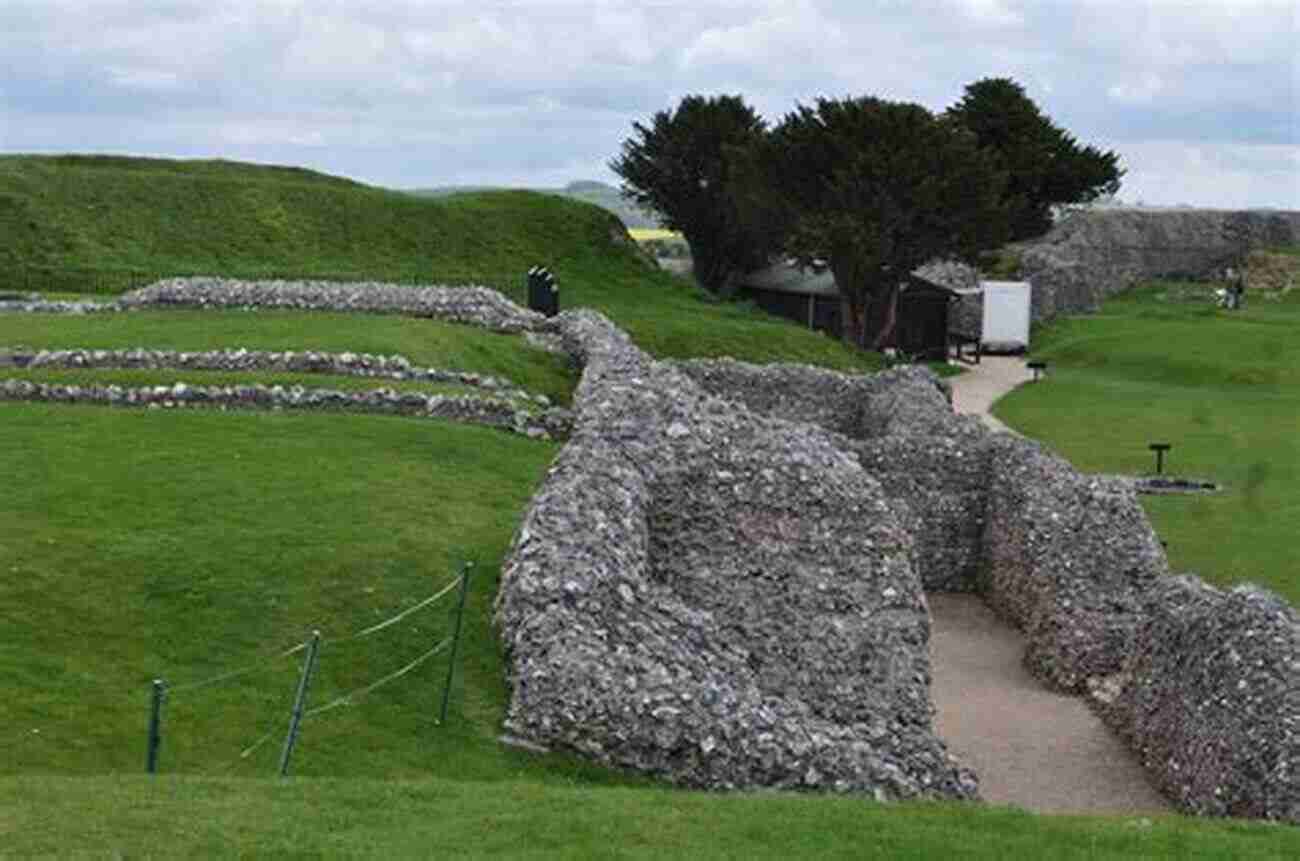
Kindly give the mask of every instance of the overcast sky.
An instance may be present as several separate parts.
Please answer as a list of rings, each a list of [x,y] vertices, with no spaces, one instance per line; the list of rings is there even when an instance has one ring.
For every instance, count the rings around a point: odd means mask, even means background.
[[[1119,197],[1130,203],[1300,208],[1300,0],[651,0],[489,0],[477,3],[398,0],[0,0],[0,152],[99,152],[225,158],[298,165],[398,188],[456,184],[561,185],[575,179],[616,180],[606,167],[632,126],[689,94],[740,93],[771,122],[814,97],[872,95],[943,109],[958,99],[966,83],[1002,75],[1018,80],[1045,112],[1082,141],[1120,152],[1127,173]]]

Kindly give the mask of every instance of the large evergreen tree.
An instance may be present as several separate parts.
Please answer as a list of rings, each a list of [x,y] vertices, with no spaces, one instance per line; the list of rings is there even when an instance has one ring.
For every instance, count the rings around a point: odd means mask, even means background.
[[[1009,175],[1004,197],[1008,210],[1010,239],[1017,240],[1041,235],[1051,227],[1053,205],[1087,202],[1117,192],[1123,172],[1119,167],[1119,156],[1113,151],[1103,152],[1092,146],[1081,146],[1071,134],[1056,126],[1025,93],[1022,86],[1009,78],[987,78],[966,86],[962,100],[948,109],[947,115],[972,131],[981,145],[995,152],[1000,168]]]
[[[980,148],[972,134],[951,120],[935,116],[921,106],[866,97],[843,100],[818,99],[815,107],[800,106],[771,132],[759,155],[765,192],[787,209],[791,220],[784,247],[804,264],[821,261],[830,266],[842,299],[842,328],[845,341],[875,349],[885,345],[894,331],[899,286],[913,269],[938,256],[970,257],[1001,242],[1006,232],[1001,196],[1006,181],[989,152]]]
[[[697,280],[709,290],[725,290],[736,275],[764,264],[772,245],[771,227],[749,206],[743,205],[737,190],[739,166],[748,151],[763,139],[767,129],[761,117],[739,95],[706,97],[691,95],[684,98],[675,109],[656,112],[648,125],[633,122],[635,134],[623,142],[620,156],[609,163],[612,170],[623,179],[622,190],[639,204],[662,214],[665,226],[680,231],[691,248]]]

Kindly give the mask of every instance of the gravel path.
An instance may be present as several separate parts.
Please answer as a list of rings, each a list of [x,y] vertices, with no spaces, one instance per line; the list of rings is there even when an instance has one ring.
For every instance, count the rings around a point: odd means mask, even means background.
[[[957,413],[978,415],[986,425],[997,431],[1012,432],[1010,428],[988,413],[994,402],[1021,384],[1032,380],[1032,372],[1027,369],[1023,358],[1014,356],[985,355],[978,365],[966,366],[966,372],[949,380],[953,390],[954,409]]]
[[[1030,676],[1022,662],[1024,639],[977,596],[933,593],[928,596],[933,623],[931,647],[936,729],[958,758],[978,771],[984,800],[1045,813],[1139,813],[1170,812],[1172,806],[1154,789],[1132,753],[1079,698],[1051,692]],[[978,416],[994,430],[1014,432],[987,413],[997,399],[1033,377],[1019,357],[989,356],[952,381],[955,411]]]
[[[987,802],[1014,805],[1042,813],[1140,813],[1169,812],[1171,807],[1150,784],[1143,769],[1122,742],[1091,712],[1082,699],[1048,691],[1022,665],[1023,639],[976,596],[932,593],[928,596],[933,622],[931,646],[936,729],[958,758],[978,772],[982,796]]]

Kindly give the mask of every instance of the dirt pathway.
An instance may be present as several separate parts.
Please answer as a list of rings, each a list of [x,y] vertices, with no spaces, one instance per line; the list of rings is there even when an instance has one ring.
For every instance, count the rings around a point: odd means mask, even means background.
[[[931,646],[936,728],[958,758],[978,771],[983,797],[990,803],[1011,804],[1044,813],[1146,813],[1171,811],[1171,806],[1153,788],[1135,757],[1080,699],[1051,692],[1034,679],[1022,665],[1024,639],[975,595],[929,594],[933,626]],[[988,413],[995,400],[1033,377],[1019,357],[988,356],[953,380],[954,408],[958,413],[977,415],[994,430],[1013,432]]]

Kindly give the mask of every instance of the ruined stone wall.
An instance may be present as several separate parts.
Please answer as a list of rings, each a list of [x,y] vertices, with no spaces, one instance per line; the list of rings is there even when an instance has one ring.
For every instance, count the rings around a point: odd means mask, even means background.
[[[912,564],[913,540],[890,499],[845,448],[844,437],[813,424],[757,414],[738,402],[714,397],[672,365],[652,361],[604,318],[591,312],[569,312],[558,317],[561,338],[585,370],[574,399],[576,430],[525,515],[502,576],[496,615],[506,647],[510,700],[506,730],[528,744],[580,752],[607,764],[653,773],[685,785],[710,788],[775,787],[861,792],[880,798],[973,798],[976,779],[956,763],[933,732],[929,694],[928,610]]]
[[[1055,688],[1082,693],[1090,677],[1118,672],[1132,649],[1137,627],[1145,616],[1145,596],[1157,578],[1169,573],[1164,552],[1129,482],[1079,474],[1069,463],[1032,441],[1010,435],[997,435],[991,449],[980,589],[989,603],[1024,632],[1026,640],[1026,664],[1036,677]]]
[[[1291,608],[1253,592],[1225,597],[1192,580],[1185,599],[1169,593],[1168,563],[1128,481],[1083,475],[1036,443],[954,416],[943,386],[924,368],[903,368],[865,378],[794,366],[758,367],[728,360],[655,363],[598,314],[568,312],[557,323],[567,350],[586,366],[575,402],[578,428],[529,509],[503,575],[497,615],[507,647],[512,697],[506,729],[528,743],[570,750],[693,786],[810,788],[869,793],[879,797],[973,797],[975,778],[948,756],[930,723],[927,589],[975,590],[1025,634],[1027,668],[1046,685],[1071,692],[1092,691],[1172,799],[1189,812],[1295,818],[1300,645]]]
[[[1239,265],[1251,248],[1300,243],[1300,211],[1145,210],[1121,208],[1080,212],[1066,218],[1043,237],[1022,246],[1022,277],[1033,283],[1031,321],[1045,322],[1059,315],[1095,310],[1106,297],[1125,290],[1139,280],[1167,276],[1202,278],[1215,276],[1227,265]]]
[[[1161,579],[1149,595],[1149,609],[1135,636],[1131,658],[1103,698],[1102,714],[1129,742],[1166,794],[1185,811],[1200,814],[1269,818],[1300,824],[1300,616],[1272,592],[1247,585],[1221,592],[1192,576]]]

